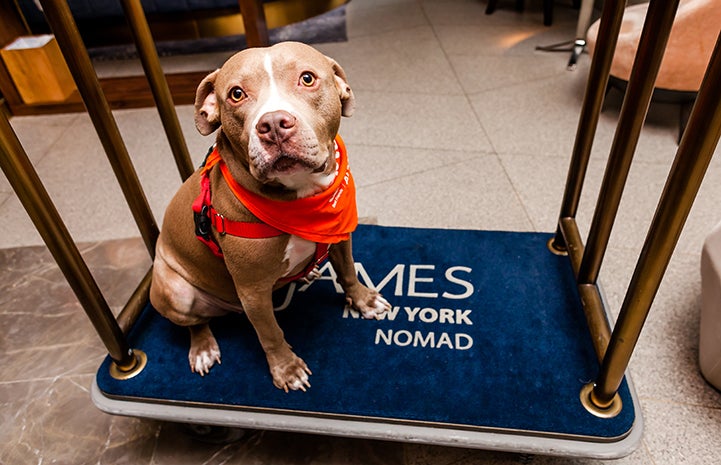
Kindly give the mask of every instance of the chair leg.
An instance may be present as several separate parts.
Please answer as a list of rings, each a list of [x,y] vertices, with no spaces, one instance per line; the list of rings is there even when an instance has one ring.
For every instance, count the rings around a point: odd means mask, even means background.
[[[495,11],[497,4],[497,0],[488,0],[487,6],[485,12],[485,14],[489,15],[493,13]]]
[[[549,26],[552,24],[553,16],[553,12],[554,0],[543,0],[543,22],[545,26]]]

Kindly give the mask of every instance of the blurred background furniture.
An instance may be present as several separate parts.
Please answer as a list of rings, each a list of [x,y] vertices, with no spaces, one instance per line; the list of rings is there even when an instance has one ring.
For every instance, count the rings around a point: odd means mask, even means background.
[[[317,17],[342,8],[349,0],[141,0],[156,46],[163,55],[162,44],[172,44],[172,50],[183,49],[207,52],[198,48],[199,44],[214,40],[233,44],[233,51],[247,47],[268,45],[275,30],[306,21],[312,21]],[[134,42],[119,0],[67,0],[91,58],[116,49],[134,51]],[[38,0],[14,0],[0,2],[0,49],[21,36],[50,33]],[[0,102],[5,101],[2,107],[12,115],[20,115],[85,111],[77,91],[61,102],[33,104],[24,101],[16,88],[5,64],[0,59]],[[101,85],[112,108],[145,107],[155,105],[145,76],[102,77]],[[197,85],[209,70],[167,74],[167,81],[176,104],[189,104],[193,102]],[[317,21],[321,24],[314,29],[328,27],[329,22]]]
[[[668,43],[655,85],[653,101],[667,103],[676,103],[680,105],[680,124],[679,139],[683,133],[717,38],[721,29],[721,0],[681,0]],[[625,9],[621,29],[610,72],[609,88],[614,87],[624,91],[628,82],[648,9],[648,3],[629,6]],[[600,24],[598,20],[589,27],[587,38],[589,53],[593,53]]]
[[[543,21],[544,25],[549,26],[552,24],[553,18],[553,12],[554,0],[543,0]],[[485,13],[490,15],[496,10],[498,1],[496,0],[488,0],[488,1]],[[525,0],[516,0],[515,5],[516,11],[521,12],[524,10],[524,6]],[[581,0],[573,0],[573,4],[574,8],[578,8],[580,4]]]
[[[707,237],[703,247],[701,259],[701,286],[702,290],[700,326],[699,357],[700,370],[705,379],[716,388],[721,390],[721,222],[714,229]]]

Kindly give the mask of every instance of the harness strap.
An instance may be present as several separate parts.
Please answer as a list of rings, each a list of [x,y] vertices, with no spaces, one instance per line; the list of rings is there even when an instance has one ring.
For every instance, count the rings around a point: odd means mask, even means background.
[[[312,280],[310,276],[314,269],[327,259],[329,252],[330,244],[320,243],[316,243],[316,249],[313,260],[299,273],[295,275],[281,278],[279,281],[283,283],[287,283],[305,278],[309,278],[308,281]]]
[[[219,160],[219,156],[210,156],[218,153],[211,150],[203,163],[201,173],[201,188],[200,193],[193,203],[192,208],[194,217],[196,237],[209,248],[216,257],[223,258],[223,253],[219,245],[210,234],[214,227],[219,234],[254,239],[277,237],[287,233],[281,230],[262,222],[251,222],[230,220],[226,218],[214,208],[211,202],[211,195],[209,171]],[[313,271],[318,266],[328,257],[330,244],[317,243],[314,258],[304,270],[293,276],[281,278],[281,282],[285,283],[308,277]]]

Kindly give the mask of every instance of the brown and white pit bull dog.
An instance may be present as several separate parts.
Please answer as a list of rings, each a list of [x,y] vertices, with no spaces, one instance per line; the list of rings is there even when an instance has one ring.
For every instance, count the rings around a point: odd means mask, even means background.
[[[272,292],[290,279],[307,275],[331,243],[328,256],[350,305],[366,318],[376,318],[391,307],[379,293],[359,283],[352,255],[350,233],[357,224],[354,188],[341,140],[337,137],[341,116],[351,116],[355,100],[342,68],[333,60],[305,44],[286,42],[267,48],[246,49],[230,58],[220,69],[209,74],[198,86],[195,103],[195,123],[200,133],[207,136],[219,128],[214,148],[203,166],[183,184],[167,208],[156,251],[150,296],[153,306],[168,319],[190,330],[189,362],[192,371],[204,375],[220,358],[220,349],[208,325],[209,319],[231,312],[245,312],[253,326],[266,356],[275,387],[285,390],[307,389],[310,370],[292,351],[273,313]]]

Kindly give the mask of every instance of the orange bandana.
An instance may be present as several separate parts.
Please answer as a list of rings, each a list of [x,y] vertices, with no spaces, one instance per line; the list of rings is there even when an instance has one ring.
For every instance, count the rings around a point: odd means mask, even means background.
[[[357,226],[357,209],[355,195],[355,185],[348,164],[346,148],[340,136],[336,136],[335,142],[337,169],[335,180],[326,190],[310,197],[287,201],[272,200],[249,191],[235,181],[222,159],[218,162],[226,182],[235,195],[251,213],[265,223],[286,233],[295,235],[313,242],[329,244],[337,243],[348,239]],[[217,156],[217,148],[210,158]]]

